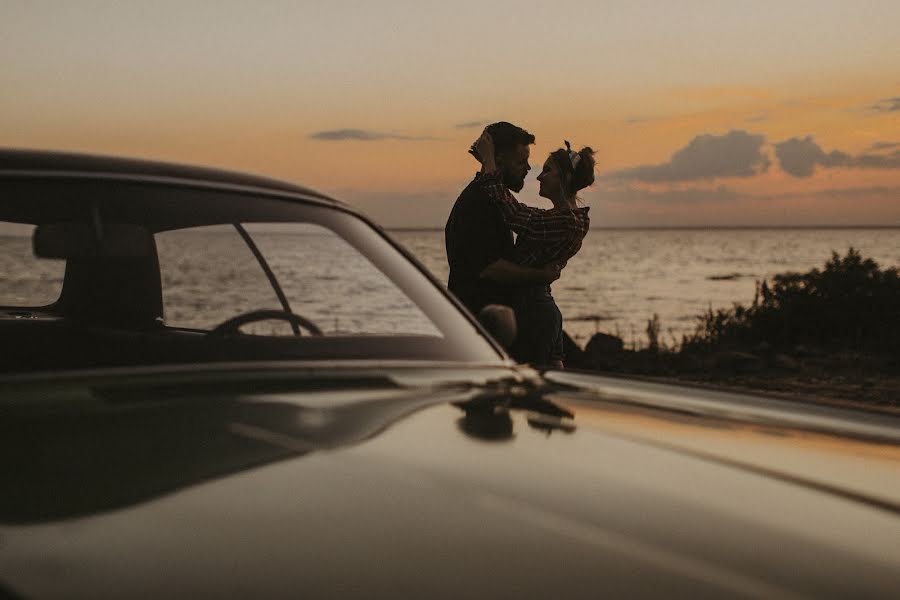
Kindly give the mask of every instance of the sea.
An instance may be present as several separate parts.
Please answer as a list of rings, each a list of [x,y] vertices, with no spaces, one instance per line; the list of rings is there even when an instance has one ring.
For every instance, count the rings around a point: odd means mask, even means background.
[[[834,251],[842,256],[852,247],[884,268],[900,266],[900,228],[808,228],[593,229],[588,234],[579,253],[571,259],[551,289],[563,316],[565,331],[583,347],[595,332],[611,333],[622,338],[627,347],[640,347],[647,342],[647,322],[657,314],[660,324],[660,341],[669,346],[678,346],[684,334],[695,332],[699,316],[711,309],[730,308],[736,303],[752,304],[758,282],[786,272],[806,272],[814,268],[822,269]],[[446,282],[448,271],[442,230],[415,231],[405,230],[391,233],[442,281]]]
[[[884,268],[900,266],[900,228],[591,229],[580,252],[569,262],[551,289],[564,317],[564,329],[583,347],[597,331],[621,336],[628,348],[645,345],[648,319],[659,317],[661,343],[677,347],[683,335],[695,332],[699,314],[740,303],[748,306],[753,300],[757,284],[778,274],[822,268],[835,252],[843,256],[852,247]],[[301,273],[308,260],[298,256],[296,243],[283,243],[284,234],[259,234],[273,239],[256,241],[263,247],[271,247],[276,256],[272,266],[287,265],[285,290],[307,301],[307,314],[338,332],[353,327],[354,316],[371,328],[373,319],[381,318],[380,331],[400,331],[413,316],[414,307],[387,297],[373,305],[372,290],[390,287],[361,276],[345,277],[343,289],[322,283],[323,297],[310,298],[308,285],[292,291],[294,281],[307,281],[309,274]],[[231,257],[226,281],[210,281],[210,273],[219,272],[190,258],[202,255],[171,244],[160,248],[161,260],[174,252],[174,260],[164,260],[179,272],[163,274],[174,294],[229,298],[237,289],[271,291],[264,279],[240,282],[233,280],[260,271],[250,262],[243,268]],[[10,259],[31,254],[29,237],[0,235],[0,287],[17,297],[54,301],[61,284],[61,266],[50,261]],[[448,270],[442,230],[393,230],[388,232],[421,261],[442,283],[447,281]],[[202,312],[211,325],[234,315],[210,305]],[[336,249],[316,256],[332,256],[343,273],[350,264]],[[268,306],[260,299],[240,296],[248,309]],[[216,237],[200,238],[204,245],[213,248]],[[211,255],[225,257],[228,252],[218,250]],[[167,321],[179,316],[167,311]],[[278,305],[269,297],[267,301],[276,309]],[[378,314],[369,314],[377,304]]]

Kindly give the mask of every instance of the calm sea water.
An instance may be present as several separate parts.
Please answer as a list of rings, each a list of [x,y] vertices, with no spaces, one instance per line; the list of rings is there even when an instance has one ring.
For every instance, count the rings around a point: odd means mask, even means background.
[[[609,230],[595,229],[589,233],[580,252],[569,263],[552,289],[564,318],[564,329],[583,345],[596,330],[620,334],[629,344],[646,340],[645,332],[648,319],[658,313],[664,340],[669,344],[695,329],[698,315],[710,308],[729,307],[736,302],[750,304],[754,296],[756,281],[787,271],[805,272],[815,267],[822,268],[834,250],[842,255],[852,246],[884,267],[900,265],[900,229],[785,229]],[[440,279],[446,282],[448,272],[442,231],[398,231],[393,234]]]
[[[698,315],[710,309],[752,302],[757,281],[788,271],[804,272],[824,265],[834,250],[842,255],[852,246],[884,267],[900,265],[900,229],[594,230],[589,233],[579,254],[571,260],[552,290],[564,316],[564,328],[583,345],[597,330],[621,335],[629,345],[644,343],[647,320],[657,313],[665,343],[671,344],[695,329]],[[262,233],[256,240],[269,257],[290,298],[327,331],[400,332],[428,332],[419,313],[406,299],[392,292],[392,286],[362,258],[342,248],[347,245],[315,236],[298,243],[296,236]],[[222,233],[196,238],[197,248],[188,248],[177,238],[158,242],[163,270],[167,319],[176,324],[211,326],[243,310],[279,307],[274,295],[243,243],[231,232],[233,252]],[[29,237],[0,236],[0,304],[52,302],[58,296],[62,277],[62,263],[31,258]],[[443,231],[395,231],[391,233],[444,283],[448,276]],[[210,302],[210,298],[220,298],[222,306]],[[306,285],[313,278],[318,284]]]

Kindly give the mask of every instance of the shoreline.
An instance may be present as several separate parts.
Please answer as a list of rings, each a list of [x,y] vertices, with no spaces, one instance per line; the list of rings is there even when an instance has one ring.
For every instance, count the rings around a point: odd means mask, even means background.
[[[632,379],[654,383],[667,384],[713,391],[721,391],[753,395],[812,405],[859,410],[875,414],[900,416],[900,377],[882,377],[876,390],[895,392],[894,397],[898,399],[892,403],[877,402],[871,397],[860,396],[860,384],[823,381],[818,383],[802,382],[796,378],[786,377],[766,378],[764,384],[745,379],[730,381],[702,379],[681,375],[670,375],[666,376],[631,374],[594,370],[570,369],[574,372]]]
[[[592,226],[591,231],[744,231],[762,231],[773,230],[777,231],[810,230],[896,230],[900,229],[900,224],[889,225],[879,224],[864,224],[856,225],[834,224],[832,225],[679,225],[610,226]],[[383,228],[389,232],[444,232],[444,226],[386,226]]]
[[[838,353],[825,353],[816,356],[794,357],[783,354],[759,355],[747,352],[726,351],[703,354],[681,352],[596,348],[592,351],[582,351],[565,362],[570,371],[691,387],[756,395],[809,404],[857,409],[882,414],[900,416],[900,360],[896,357],[854,356]]]

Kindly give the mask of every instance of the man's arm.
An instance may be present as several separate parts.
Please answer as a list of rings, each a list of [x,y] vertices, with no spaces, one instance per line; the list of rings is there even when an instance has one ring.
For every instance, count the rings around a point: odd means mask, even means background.
[[[485,131],[473,145],[482,158],[482,176],[480,182],[481,188],[487,195],[491,203],[498,207],[508,227],[521,236],[540,241],[551,241],[563,239],[570,235],[573,224],[570,216],[551,209],[544,209],[533,207],[517,201],[508,191],[503,182],[502,174],[495,159],[493,138]]]
[[[552,224],[557,224],[561,221],[558,215],[554,215],[547,210],[529,206],[519,202],[508,192],[506,187],[502,182],[502,178],[499,172],[485,173],[481,178],[480,186],[487,195],[491,203],[499,209],[508,227],[517,234],[541,240],[549,238],[548,231]]]
[[[552,263],[536,268],[519,265],[505,259],[501,258],[489,264],[480,272],[479,277],[502,284],[511,285],[551,283],[560,277],[561,271],[560,265]]]

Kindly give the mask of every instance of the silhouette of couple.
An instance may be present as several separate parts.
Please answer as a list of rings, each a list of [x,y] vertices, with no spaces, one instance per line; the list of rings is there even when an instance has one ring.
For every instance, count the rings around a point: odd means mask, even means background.
[[[445,226],[445,245],[450,268],[448,287],[471,312],[476,315],[488,305],[504,305],[512,308],[516,316],[517,333],[508,350],[516,360],[541,367],[562,368],[564,358],[561,314],[552,296],[550,286],[560,275],[568,260],[578,252],[589,227],[588,207],[578,207],[577,192],[593,183],[595,162],[592,148],[586,147],[577,152],[571,150],[569,143],[549,154],[537,179],[540,183],[540,195],[552,201],[553,209],[542,209],[519,203],[511,192],[521,192],[529,170],[530,145],[536,141],[532,134],[508,122],[499,122],[488,126],[469,151],[483,166],[457,199]]]

